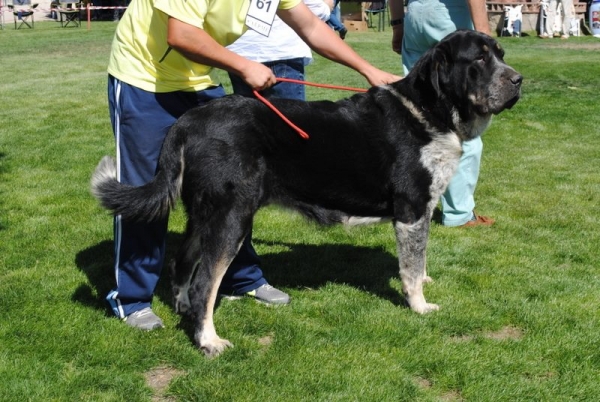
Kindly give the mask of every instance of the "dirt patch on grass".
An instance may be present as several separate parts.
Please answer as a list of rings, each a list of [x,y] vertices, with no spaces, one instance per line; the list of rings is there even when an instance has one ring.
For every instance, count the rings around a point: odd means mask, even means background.
[[[154,395],[152,398],[152,402],[174,402],[175,399],[164,395],[165,391],[172,380],[176,377],[184,374],[184,372],[170,367],[158,367],[151,370],[145,374],[146,383],[153,391]]]
[[[464,401],[464,399],[460,393],[461,392],[455,391],[450,391],[445,393],[440,396],[440,400],[446,402],[459,402]]]
[[[440,396],[439,400],[443,402],[457,402],[464,401],[464,399],[459,391],[455,390],[451,390],[444,393]],[[425,378],[421,377],[417,377],[414,381],[420,388],[425,389],[431,389],[432,385],[431,381]]]
[[[274,335],[272,334],[270,334],[268,335],[258,339],[258,341],[259,345],[264,346],[266,347],[271,345],[272,344],[274,340]]]
[[[432,387],[432,382],[427,379],[421,377],[417,377],[415,380],[416,384],[421,388],[426,389],[428,389]]]
[[[451,337],[450,340],[452,342],[458,343],[471,341],[472,340],[476,337],[472,335],[468,335],[464,334],[466,335],[455,336]]]
[[[596,43],[575,43],[571,45],[569,43],[565,43],[565,45],[561,47],[563,47],[568,49],[587,50],[600,50],[600,42]]]
[[[517,341],[522,339],[524,335],[522,330],[519,328],[511,326],[506,326],[496,331],[490,332],[486,332],[480,335],[484,337],[484,338],[502,341],[506,340],[510,340]],[[464,342],[472,341],[477,336],[473,335],[466,335],[455,336],[450,339],[453,342],[459,343]]]
[[[484,336],[489,339],[500,340],[519,340],[523,338],[523,331],[518,328],[510,326],[506,326],[497,331],[485,333]]]

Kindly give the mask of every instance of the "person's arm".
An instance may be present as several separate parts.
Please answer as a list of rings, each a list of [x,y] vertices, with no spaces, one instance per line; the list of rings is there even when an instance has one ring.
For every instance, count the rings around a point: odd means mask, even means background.
[[[404,19],[405,15],[404,4],[404,0],[389,0],[390,15],[392,28],[393,32],[392,41],[392,50],[397,53],[401,53],[402,42],[404,33]]]
[[[485,0],[467,0],[468,5],[475,30],[488,35],[491,35],[491,32],[488,20],[487,8]]]
[[[277,15],[286,23],[318,54],[331,60],[354,69],[366,78],[369,83],[373,86],[387,84],[401,79],[401,77],[378,69],[370,64],[355,52],[325,23],[317,18],[307,7],[303,2],[301,2],[293,8],[286,10],[279,9]]]
[[[167,41],[169,46],[180,53],[188,59],[197,63],[222,69],[240,76],[252,89],[261,90],[270,87],[276,83],[276,78],[271,69],[259,63],[247,59],[232,52],[219,44],[208,34],[203,30],[174,18],[169,18],[168,23],[168,34]]]

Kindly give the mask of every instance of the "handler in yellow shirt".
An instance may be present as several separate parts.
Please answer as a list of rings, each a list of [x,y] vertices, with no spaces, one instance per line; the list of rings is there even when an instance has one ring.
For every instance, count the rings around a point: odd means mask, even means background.
[[[277,82],[273,72],[263,64],[246,59],[224,48],[242,35],[248,25],[267,36],[275,13],[295,31],[318,54],[351,68],[363,75],[371,85],[380,85],[396,81],[401,77],[377,69],[359,56],[309,10],[301,0],[248,0],[133,0],[120,21],[113,41],[109,64],[108,95],[110,114],[116,142],[118,181],[139,187],[151,180],[155,173],[162,143],[171,125],[187,110],[226,94],[211,72],[215,67],[240,76],[249,86],[257,90],[268,88]],[[164,327],[162,321],[151,309],[151,302],[164,262],[167,220],[148,224],[124,221],[117,216],[114,222],[116,288],[106,297],[115,314],[133,327],[148,330]],[[249,295],[265,303],[288,304],[290,296],[268,284],[259,267],[259,260],[248,236],[222,282],[221,292],[236,295]]]

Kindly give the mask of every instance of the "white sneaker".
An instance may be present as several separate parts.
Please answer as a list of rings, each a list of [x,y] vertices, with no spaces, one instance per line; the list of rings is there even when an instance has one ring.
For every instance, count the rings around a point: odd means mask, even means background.
[[[246,293],[249,296],[254,297],[257,301],[268,304],[275,305],[284,305],[289,304],[290,300],[290,296],[268,284],[265,284],[256,289]]]

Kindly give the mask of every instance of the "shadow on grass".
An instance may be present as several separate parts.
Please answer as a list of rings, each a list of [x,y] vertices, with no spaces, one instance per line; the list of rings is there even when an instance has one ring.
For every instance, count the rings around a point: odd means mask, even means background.
[[[278,242],[264,242],[259,239],[254,239],[253,244],[271,247],[276,246],[279,251],[261,254],[261,267],[269,283],[276,287],[302,289],[306,288],[317,289],[329,283],[342,283],[381,297],[397,305],[406,306],[406,302],[398,290],[390,286],[390,279],[399,277],[397,257],[380,248],[366,247],[342,244],[298,244]],[[75,260],[78,268],[88,276],[88,283],[80,286],[73,294],[72,301],[97,309],[104,310],[107,315],[112,315],[104,298],[114,286],[113,255],[113,241],[105,241],[78,252]],[[171,291],[168,269],[164,269],[154,295],[167,305],[172,305],[173,296]],[[167,261],[173,258],[183,239],[183,234],[170,232],[167,241]],[[187,318],[181,321],[180,327],[193,339],[193,327]]]
[[[80,285],[75,291],[72,296],[73,301],[96,309],[105,310],[108,316],[109,312],[108,306],[105,301],[105,297],[114,286],[113,254],[114,250],[113,241],[105,241],[78,252],[75,258],[76,266],[88,277],[88,283]]]
[[[397,290],[390,286],[390,279],[399,277],[397,257],[380,248],[358,246],[349,244],[302,244],[273,242],[265,243],[259,239],[255,239],[253,244],[258,245],[264,244],[287,249],[281,252],[267,253],[261,255],[261,267],[269,283],[276,287],[282,287],[302,289],[307,288],[319,288],[329,283],[342,283],[373,294],[388,300],[397,305],[404,304],[404,299],[399,295]]]

